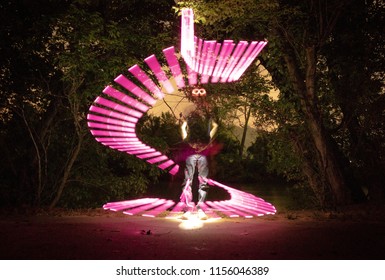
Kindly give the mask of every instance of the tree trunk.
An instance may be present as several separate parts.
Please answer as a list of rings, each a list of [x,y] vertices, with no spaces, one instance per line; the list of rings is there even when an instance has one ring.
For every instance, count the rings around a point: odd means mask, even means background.
[[[324,182],[317,173],[313,166],[314,158],[312,158],[311,152],[306,147],[303,140],[299,139],[295,132],[290,132],[290,138],[294,148],[295,152],[301,155],[302,171],[306,178],[308,183],[316,197],[319,204],[323,207],[327,207],[328,201],[327,195],[330,191],[328,192],[327,188]]]
[[[246,139],[248,128],[248,124],[250,119],[251,113],[251,108],[246,106],[245,107],[245,111],[246,109],[245,116],[245,122],[242,135],[240,147],[239,156],[242,157],[243,155]]]
[[[80,152],[82,145],[84,136],[79,136],[78,142],[70,156],[70,157],[66,166],[57,191],[56,195],[49,206],[49,210],[51,210],[56,207],[56,206],[62,195],[64,189],[67,183],[69,177],[71,173],[72,168]]]
[[[324,127],[317,103],[317,96],[315,92],[316,57],[315,46],[306,47],[306,74],[301,76],[301,71],[292,56],[286,54],[284,57],[295,93],[299,96],[301,103],[301,108],[304,115],[306,124],[313,143],[319,155],[317,158],[319,170],[332,191],[333,200],[332,203],[338,205],[343,205],[351,202],[351,199],[341,167],[333,152],[332,148]]]
[[[73,122],[77,138],[77,143],[70,155],[66,165],[56,193],[56,195],[49,206],[49,210],[53,209],[56,206],[62,195],[65,187],[71,174],[72,168],[81,150],[85,135],[85,130],[82,124],[82,114],[80,109],[81,101],[77,93],[79,87],[83,82],[84,80],[81,76],[79,80],[74,80],[69,90],[68,99],[73,119]]]
[[[33,144],[37,166],[37,184],[35,194],[35,199],[34,203],[36,207],[39,207],[41,202],[41,196],[43,188],[42,179],[42,165],[41,152],[39,148],[38,141],[37,137],[35,136],[29,123],[28,122],[24,112],[24,108],[21,108],[21,115],[26,126],[29,135]]]

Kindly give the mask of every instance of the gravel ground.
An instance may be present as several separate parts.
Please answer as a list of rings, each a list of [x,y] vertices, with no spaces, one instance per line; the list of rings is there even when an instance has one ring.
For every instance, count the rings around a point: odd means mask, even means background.
[[[236,218],[227,218],[200,223],[188,224],[181,220],[171,220],[163,218],[151,218],[139,216],[129,216],[118,213],[93,210],[74,213],[65,212],[41,213],[25,216],[18,215],[2,216],[0,220],[0,259],[17,260],[147,260],[177,260],[200,259],[214,260],[253,259],[272,260],[277,259],[286,260],[353,259],[362,260],[385,259],[385,221],[380,210],[358,209],[335,213],[301,211],[280,213],[276,215],[250,219]]]

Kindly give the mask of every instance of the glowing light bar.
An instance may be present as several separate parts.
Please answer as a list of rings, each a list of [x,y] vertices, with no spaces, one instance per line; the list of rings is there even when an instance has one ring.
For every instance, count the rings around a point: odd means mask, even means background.
[[[128,152],[129,151],[131,155],[132,154],[135,155],[139,155],[152,152],[156,152],[157,151],[153,148],[146,148],[148,149],[139,150],[141,149],[136,150],[124,150]]]
[[[230,187],[210,179],[209,179],[207,183],[213,187],[218,187],[222,188],[228,192],[230,196],[230,200],[216,201],[207,201],[199,205],[210,219],[221,219],[217,212],[222,214],[231,218],[243,217],[244,218],[251,218],[266,215],[273,215],[277,212],[274,206],[260,198],[253,195]],[[155,217],[165,211],[169,210],[168,219],[178,217],[186,206],[195,207],[195,205],[190,198],[186,198],[177,203],[168,200],[157,198],[159,199],[147,199],[127,201],[108,203],[102,208],[116,211],[117,209],[126,210],[124,213],[132,215],[138,214],[149,217]]]
[[[109,100],[102,97],[97,97],[95,101],[95,103],[108,107],[116,111],[122,112],[126,114],[131,115],[135,117],[140,118],[142,117],[143,113],[119,104]]]
[[[93,112],[102,114],[110,117],[119,119],[130,122],[135,123],[137,123],[138,119],[139,118],[137,118],[123,114],[109,110],[96,106],[92,105],[89,110]]]
[[[167,160],[168,158],[167,156],[163,155],[155,158],[153,158],[151,159],[146,161],[152,164]]]
[[[186,9],[182,9],[181,20],[181,53],[182,55],[185,59],[188,65],[191,67],[193,60],[192,60],[195,56],[194,32],[194,15],[193,10],[189,8],[184,8]]]
[[[156,99],[155,99],[148,94],[139,87],[129,80],[129,79],[122,75],[117,76],[114,81],[124,87],[138,97],[146,102],[151,105],[153,105],[156,103]]]
[[[173,165],[175,166],[171,169],[170,169],[169,173],[173,175],[177,174],[179,170],[179,165]]]
[[[145,211],[161,205],[165,203],[166,201],[167,200],[157,198],[151,203],[134,208],[127,210],[122,213],[126,214],[133,215],[141,213]]]
[[[145,61],[154,73],[157,78],[163,86],[166,89],[167,93],[173,93],[175,89],[174,88],[164,72],[160,64],[154,55],[151,55],[151,56],[145,59]]]
[[[103,90],[103,94],[104,93],[127,104],[128,105],[137,109],[143,112],[146,112],[149,108],[149,107],[136,100],[125,94],[115,89],[110,86],[108,86]]]
[[[215,65],[214,72],[213,71],[211,82],[214,83],[218,82],[229,58],[233,49],[234,49],[235,45],[232,40],[225,40],[223,43],[220,54],[219,55],[217,64]]]
[[[206,41],[194,36],[194,15],[192,9],[186,8],[182,9],[181,26],[181,53],[188,67],[191,68],[190,72],[194,72],[201,75],[201,83],[207,83],[211,75],[212,78],[211,83],[222,82],[236,82],[268,42],[263,41],[254,41],[250,43],[241,40],[238,44],[234,44],[231,40],[225,40],[220,51],[220,45],[214,41]],[[193,78],[191,78],[190,84],[195,84]],[[216,61],[215,68],[213,67]]]
[[[248,44],[247,42],[242,41],[238,43],[224,70],[221,75],[221,82],[226,82],[231,72],[237,64],[241,56],[245,49]]]
[[[170,160],[167,161],[157,166],[161,169],[166,169],[174,164],[174,161]]]
[[[207,41],[209,42],[208,49],[205,59],[204,63],[203,72],[201,78],[201,84],[205,84],[209,82],[209,79],[212,74],[213,73],[218,54],[221,46],[221,44],[214,41]]]
[[[165,211],[167,210],[174,205],[175,205],[175,202],[171,200],[165,200],[164,202],[157,207],[154,208],[148,211],[147,210],[145,214],[142,214],[142,216],[149,217],[155,217],[161,214]]]
[[[167,62],[171,72],[176,83],[178,88],[183,88],[185,87],[185,83],[183,78],[183,74],[181,69],[177,58],[175,55],[175,51],[174,47],[170,47],[163,50]]]
[[[118,125],[126,127],[135,127],[135,123],[125,121],[109,118],[104,117],[91,114],[88,114],[87,116],[87,120],[91,121],[95,121],[103,123],[112,124]]]
[[[143,159],[151,158],[157,156],[162,155],[162,153],[161,153],[157,151],[155,152],[143,154],[138,155],[137,157]]]
[[[187,64],[186,66],[188,74],[188,77],[189,85],[196,85],[198,81],[198,77],[196,72],[191,69]]]
[[[148,204],[153,202],[157,200],[158,199],[152,198],[142,198],[140,199],[130,200],[126,201],[116,202],[111,202],[104,205],[103,204],[103,209],[107,210],[118,211],[133,208],[139,206]]]
[[[95,136],[114,136],[130,138],[131,137],[136,137],[136,134],[134,133],[117,132],[113,131],[101,130],[96,130],[90,129],[91,133]]]
[[[238,67],[231,75],[228,81],[229,82],[237,81],[244,72],[250,65],[258,55],[261,51],[267,44],[267,42],[266,41],[262,41],[260,42],[253,42],[251,43],[255,43],[258,45],[252,50],[254,51],[250,54],[252,55],[245,54],[238,65]]]
[[[143,85],[153,93],[158,99],[162,99],[164,98],[164,94],[159,88],[148,76],[138,65],[135,65],[128,69],[139,81],[143,83]]]
[[[169,213],[166,217],[166,219],[172,219],[177,217],[181,215],[180,214],[183,210],[185,206],[186,205],[182,202],[178,202],[169,212]]]
[[[129,128],[120,126],[105,124],[100,123],[88,122],[88,126],[91,128],[100,128],[110,130],[120,131],[129,132],[135,132],[135,129],[133,128]]]
[[[107,85],[103,91],[104,95],[96,98],[87,115],[87,121],[90,131],[97,141],[106,146],[142,159],[151,164],[155,164],[161,169],[166,170],[173,175],[179,173],[179,165],[157,150],[141,142],[136,135],[136,126],[140,118],[158,101],[154,98],[163,99],[166,94],[174,93],[174,82],[179,90],[187,85],[174,46],[163,49],[163,54],[166,59],[167,65],[161,65],[155,55],[151,55],[144,60],[152,73],[147,73],[136,64],[127,70],[136,78],[135,83],[122,74],[114,79],[115,85]],[[188,76],[188,85],[193,86],[199,83],[236,82],[261,51],[267,43],[254,41],[250,43],[241,41],[236,44],[231,40],[226,40],[222,43],[202,40],[194,35],[194,15],[192,9],[182,9],[181,40],[181,55],[185,62]],[[242,193],[214,181],[213,185],[226,189],[232,196],[231,205],[219,203],[211,204],[221,209],[232,212],[232,215],[242,215],[246,218],[247,213],[257,213],[252,211],[256,206],[263,213],[269,214],[274,213],[275,207],[261,201],[256,204],[257,198]],[[172,77],[168,77],[165,72],[166,67],[170,70]],[[211,208],[205,204],[209,212]],[[116,88],[121,88],[123,92]],[[160,89],[157,84],[161,85]]]
[[[143,144],[138,138],[122,139],[122,138],[104,137],[96,137],[95,139],[100,142],[108,142],[118,144]]]

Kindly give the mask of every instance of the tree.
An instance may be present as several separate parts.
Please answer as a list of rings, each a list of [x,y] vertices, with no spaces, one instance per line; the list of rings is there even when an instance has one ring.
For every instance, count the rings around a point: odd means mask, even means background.
[[[360,19],[371,18],[374,6],[381,6],[377,1],[365,2],[340,1],[336,2],[322,1],[240,1],[236,6],[227,1],[193,1],[197,11],[197,16],[205,25],[206,36],[214,36],[222,39],[227,37],[258,40],[267,38],[270,43],[259,59],[272,76],[273,81],[280,91],[280,99],[284,102],[292,104],[292,108],[300,120],[297,124],[298,129],[287,134],[287,138],[300,153],[306,147],[299,147],[298,144],[305,144],[307,149],[311,149],[311,158],[302,155],[303,173],[307,175],[310,184],[315,184],[321,177],[323,193],[331,193],[324,205],[343,205],[351,202],[354,195],[359,198],[362,193],[356,184],[352,184],[349,178],[351,174],[351,166],[344,153],[339,146],[336,132],[329,128],[330,121],[338,124],[338,103],[327,103],[326,98],[330,101],[333,94],[340,95],[327,87],[323,87],[327,81],[322,79],[326,72],[332,71],[323,64],[326,51],[334,42],[334,38],[339,36],[336,25],[346,18],[347,12],[353,8],[356,12],[363,7],[367,8]],[[376,45],[364,45],[367,52],[373,51],[380,52],[381,48]],[[383,37],[375,29],[370,28],[366,36]]]
[[[241,134],[239,142],[238,156],[241,158],[245,156],[246,149],[245,149],[248,130],[253,124],[252,119],[259,105],[261,98],[269,93],[272,88],[271,84],[263,74],[264,70],[260,65],[254,65],[248,72],[249,74],[244,76],[239,82],[228,84],[213,84],[207,86],[209,93],[207,99],[218,115],[217,118],[221,120],[223,124],[225,124],[234,130],[238,125],[241,129]]]
[[[132,65],[155,52],[159,52],[170,43],[173,33],[174,15],[170,13],[173,1],[91,1],[83,0],[65,1],[43,0],[38,4],[21,1],[2,4],[2,19],[3,23],[1,47],[1,60],[4,66],[1,78],[1,141],[5,159],[1,166],[2,173],[7,174],[1,178],[3,202],[10,204],[17,202],[36,206],[47,205],[53,208],[58,204],[63,196],[69,197],[67,188],[77,189],[81,185],[88,186],[95,176],[104,182],[97,172],[91,174],[83,173],[84,177],[75,179],[82,167],[90,164],[84,159],[91,160],[84,154],[89,145],[98,144],[89,135],[86,124],[86,114],[92,101],[112,79]],[[134,160],[130,162],[135,178],[125,172],[126,180],[130,188],[143,191],[148,181],[145,177],[154,179],[158,174],[151,172],[152,168]],[[107,150],[103,156],[114,157]],[[111,169],[105,167],[105,172],[114,173]],[[104,174],[104,178],[113,178]],[[155,13],[148,13],[149,9]]]
[[[353,170],[351,178],[367,188],[371,201],[383,201],[385,197],[385,190],[383,184],[385,179],[383,171],[385,167],[384,152],[384,130],[385,126],[384,121],[385,98],[384,93],[384,34],[378,28],[384,20],[384,15],[383,11],[384,5],[381,1],[356,1],[353,5],[349,5],[349,9],[341,15],[334,29],[331,39],[326,45],[321,54],[324,58],[327,69],[324,79],[328,81],[327,86],[333,93],[334,103],[342,117],[337,124],[331,125],[331,129],[334,129],[339,140],[339,147],[351,164]]]

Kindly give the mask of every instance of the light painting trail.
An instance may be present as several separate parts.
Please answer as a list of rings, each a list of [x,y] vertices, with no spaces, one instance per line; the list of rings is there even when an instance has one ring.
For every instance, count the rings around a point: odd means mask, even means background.
[[[181,67],[181,63],[173,46],[163,49],[166,64],[162,65],[155,55],[151,55],[143,60],[149,68],[143,69],[137,65],[130,67],[127,73],[118,75],[112,84],[105,87],[102,95],[96,98],[87,115],[88,125],[90,131],[97,141],[104,145],[144,160],[174,175],[179,171],[179,165],[167,156],[142,142],[136,135],[136,127],[140,118],[161,99],[165,96],[188,86],[192,87],[198,84],[236,82],[262,50],[268,42],[262,41],[255,41],[251,42],[241,41],[236,44],[231,40],[225,40],[222,44],[215,41],[205,41],[194,36],[194,15],[192,9],[182,9],[181,38],[181,53],[186,67]],[[276,208],[262,199],[250,194],[230,187],[210,179],[208,183],[214,187],[224,188],[230,195],[231,199],[223,201],[207,201],[202,208],[211,219],[217,219],[221,216],[250,218],[270,214],[275,214]],[[146,198],[142,199],[106,203],[102,208],[114,211],[122,211],[126,214],[153,217],[159,216],[166,211],[170,214],[166,218],[171,218],[178,214],[184,206],[182,202],[175,203],[174,201],[158,198]],[[205,95],[207,91],[198,88],[195,93]],[[165,69],[170,69],[170,75],[166,74]],[[183,68],[187,68],[187,73],[183,73]]]
[[[260,198],[249,193],[238,190],[215,181],[209,178],[209,186],[222,188],[229,193],[231,199],[220,201],[207,201],[202,207],[203,209],[210,219],[219,219],[226,216],[232,218],[236,217],[251,218],[271,214],[275,214],[276,210],[274,206]],[[112,202],[106,204],[102,207],[107,210],[118,211],[123,211],[123,213],[130,215],[138,214],[143,216],[154,217],[167,213],[166,218],[170,219],[179,217],[184,206],[184,202],[175,203],[174,201],[156,198],[144,198],[142,199],[130,200],[126,201]]]

